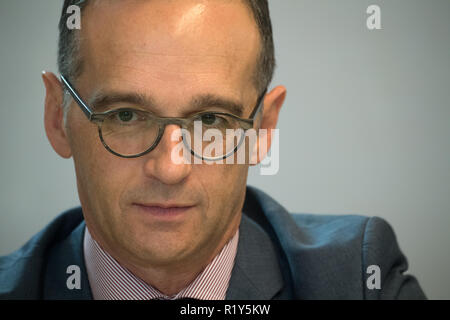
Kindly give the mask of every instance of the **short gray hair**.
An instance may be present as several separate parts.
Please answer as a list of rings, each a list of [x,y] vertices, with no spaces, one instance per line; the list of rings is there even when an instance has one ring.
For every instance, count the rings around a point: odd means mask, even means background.
[[[256,89],[260,93],[267,88],[272,80],[275,67],[275,58],[273,36],[272,28],[268,4],[268,0],[241,0],[250,10],[258,28],[261,40],[261,49],[256,64],[255,72],[253,78]],[[76,29],[69,29],[66,24],[71,14],[66,11],[71,5],[77,5],[81,11],[87,6],[89,0],[65,0],[63,6],[59,26],[58,66],[59,72],[73,82],[80,76],[83,70],[83,61],[80,50],[80,31]],[[66,93],[64,96],[64,105],[66,110],[70,100],[70,96]]]

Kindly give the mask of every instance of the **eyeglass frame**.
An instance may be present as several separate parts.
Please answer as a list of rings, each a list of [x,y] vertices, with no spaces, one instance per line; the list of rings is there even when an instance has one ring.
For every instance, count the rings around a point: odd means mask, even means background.
[[[189,126],[185,125],[191,120],[189,118],[173,117],[159,117],[154,115],[147,111],[144,111],[131,108],[121,108],[99,113],[95,113],[81,97],[75,88],[65,76],[61,75],[60,77],[61,81],[66,89],[88,119],[89,121],[97,124],[98,128],[99,137],[104,147],[111,153],[122,158],[138,158],[151,152],[158,145],[164,134],[165,128],[168,124],[175,124],[184,129]],[[110,114],[118,112],[119,111],[140,111],[150,115],[158,124],[159,128],[157,137],[151,146],[147,150],[135,155],[123,155],[111,149],[104,140],[102,132],[101,125]],[[267,87],[259,97],[258,96],[257,102],[250,115],[249,118],[241,118],[231,113],[210,111],[208,112],[200,112],[193,115],[198,116],[204,114],[210,114],[231,116],[239,122],[244,132],[254,127],[256,115],[262,110],[264,98],[267,92]],[[224,159],[235,153],[239,148],[245,138],[244,134],[237,146],[230,152],[220,157],[212,158],[197,155],[187,143],[183,133],[183,141],[186,147],[190,150],[191,154],[204,160],[215,161]]]

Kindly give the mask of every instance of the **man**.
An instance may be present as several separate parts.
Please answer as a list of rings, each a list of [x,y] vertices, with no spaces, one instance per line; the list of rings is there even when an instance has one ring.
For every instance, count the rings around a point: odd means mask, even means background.
[[[292,215],[267,195],[246,185],[251,148],[246,149],[246,162],[229,164],[208,161],[191,140],[198,134],[193,124],[200,122],[201,128],[224,129],[257,129],[259,133],[255,147],[260,162],[265,154],[263,143],[270,146],[280,110],[286,95],[286,89],[280,85],[266,92],[274,70],[273,42],[267,1],[257,0],[172,0],[107,0],[73,1],[65,0],[60,23],[59,63],[60,79],[50,72],[42,74],[46,90],[45,111],[45,128],[50,143],[60,156],[74,160],[81,207],[63,213],[19,250],[0,259],[0,298],[5,299],[384,299],[421,299],[425,296],[415,278],[404,274],[408,264],[397,244],[393,231],[383,219],[358,216],[340,216]],[[70,30],[67,23],[71,5],[78,5],[82,11],[81,30]],[[200,162],[174,161],[174,149],[181,141],[191,153],[188,158],[200,158]],[[239,145],[215,149],[214,155],[222,159],[235,157]]]

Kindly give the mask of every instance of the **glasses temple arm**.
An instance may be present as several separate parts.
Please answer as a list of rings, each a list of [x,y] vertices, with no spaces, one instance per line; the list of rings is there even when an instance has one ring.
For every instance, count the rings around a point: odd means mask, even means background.
[[[61,80],[63,83],[65,87],[69,92],[73,98],[77,103],[88,118],[90,120],[92,120],[93,113],[83,100],[75,90],[67,79],[62,75],[60,76]]]
[[[262,107],[264,98],[267,92],[267,87],[262,94],[260,96],[257,101],[256,105],[249,118],[252,119],[254,118],[257,113],[258,113],[261,108]]]

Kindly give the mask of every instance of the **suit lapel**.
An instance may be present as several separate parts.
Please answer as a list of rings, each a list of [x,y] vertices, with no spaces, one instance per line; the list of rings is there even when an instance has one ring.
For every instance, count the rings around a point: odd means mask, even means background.
[[[59,300],[89,300],[93,299],[89,283],[84,260],[83,249],[83,241],[85,226],[84,220],[74,230],[67,238],[53,248],[49,254],[47,266],[44,279],[44,290],[43,295],[44,299]],[[76,276],[73,269],[68,273],[68,266],[75,266],[79,268],[80,285],[80,289],[74,288],[70,289],[67,284],[68,280],[72,275]],[[69,280],[69,284],[74,282]]]
[[[268,300],[274,298],[282,290],[284,283],[281,270],[278,261],[277,253],[273,244],[269,237],[260,226],[243,214],[240,226],[238,248],[226,298],[228,300]]]

